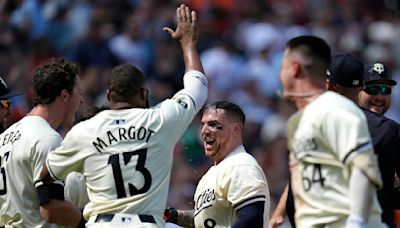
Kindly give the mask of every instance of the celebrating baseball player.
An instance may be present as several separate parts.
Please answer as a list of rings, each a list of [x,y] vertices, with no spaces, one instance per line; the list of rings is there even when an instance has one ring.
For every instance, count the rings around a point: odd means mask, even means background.
[[[292,39],[288,42],[284,54],[280,76],[284,91],[283,96],[300,110],[288,120],[287,136],[290,153],[291,182],[296,211],[295,218],[296,227],[386,227],[381,221],[381,209],[377,200],[376,191],[382,184],[379,169],[364,114],[354,102],[334,92],[324,92],[325,82],[325,76],[330,63],[330,49],[324,40],[313,36],[301,36]]]
[[[247,153],[242,143],[242,132],[245,121],[245,116],[240,107],[235,104],[228,102],[217,102],[206,106],[204,110],[202,118],[202,122],[203,126],[201,132],[206,156],[214,160],[214,164],[202,178],[198,183],[194,197],[194,210],[185,211],[172,208],[167,208],[165,212],[166,221],[187,227],[248,227],[261,228],[268,224],[270,201],[268,186],[264,173],[262,169],[251,155]]]
[[[400,200],[399,195],[399,191],[393,191],[395,179],[395,172],[399,177],[400,171],[400,166],[398,161],[400,161],[400,125],[395,121],[383,116],[390,106],[391,102],[391,97],[392,87],[398,83],[392,79],[390,69],[382,63],[374,62],[365,66],[363,77],[363,85],[358,97],[359,104],[364,110],[367,120],[375,151],[378,157],[378,162],[382,177],[383,186],[378,192],[378,199],[382,208],[382,221],[390,227],[396,227],[394,209],[398,210]]]
[[[64,200],[64,191],[62,182],[55,182],[51,184],[44,184],[40,180],[40,174],[42,167],[49,152],[59,146],[62,139],[55,129],[60,126],[70,127],[74,121],[75,113],[82,101],[81,91],[78,76],[78,66],[63,60],[53,60],[48,63],[37,68],[33,80],[33,101],[34,107],[24,118],[11,126],[0,135],[1,144],[0,149],[0,226],[9,225],[13,227],[47,227],[49,223],[71,226],[75,226],[81,221],[81,213],[78,208]]]
[[[0,133],[1,133],[5,130],[6,126],[4,126],[4,119],[10,115],[10,109],[12,102],[11,98],[22,94],[21,92],[14,91],[10,91],[6,83],[2,77],[0,77]]]
[[[163,28],[169,35],[180,44],[186,69],[183,77],[184,88],[175,94],[171,99],[167,99],[153,107],[148,108],[148,91],[145,77],[142,72],[132,65],[126,64],[115,67],[109,75],[107,95],[111,110],[104,110],[88,120],[79,123],[70,130],[60,146],[48,156],[43,171],[44,182],[63,179],[72,171],[80,172],[85,176],[87,189],[90,201],[84,208],[84,216],[88,221],[86,227],[164,227],[163,214],[166,204],[172,164],[174,146],[205,102],[208,92],[207,83],[196,47],[199,33],[196,13],[183,4],[176,10],[177,26],[175,32],[170,28]]]

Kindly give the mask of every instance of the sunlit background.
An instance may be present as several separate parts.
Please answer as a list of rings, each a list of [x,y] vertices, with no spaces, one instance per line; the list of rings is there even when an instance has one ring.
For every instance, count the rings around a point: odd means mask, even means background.
[[[175,27],[175,8],[183,2],[197,11],[200,24],[200,39],[198,45],[205,71],[210,83],[208,103],[219,100],[230,100],[240,105],[246,113],[245,145],[249,153],[253,154],[264,169],[269,182],[273,209],[286,182],[288,169],[284,133],[286,120],[293,111],[275,94],[280,88],[278,77],[283,48],[287,40],[297,35],[312,34],[322,37],[330,44],[333,51],[351,52],[366,63],[378,61],[387,65],[392,71],[393,78],[400,82],[400,50],[399,1],[393,0],[218,0],[169,1],[155,0],[0,0],[0,74],[12,88],[24,91],[24,95],[13,99],[12,110],[7,125],[17,121],[31,109],[31,93],[30,84],[36,67],[52,57],[62,57],[81,64],[81,79],[85,89],[85,101],[81,110],[93,105],[105,105],[105,79],[110,69],[120,63],[132,63],[147,75],[151,98],[150,103],[154,104],[171,96],[182,87],[183,62],[179,48],[161,29],[165,26]],[[203,154],[199,136],[199,119],[197,118],[189,128],[176,148],[168,205],[187,209],[192,207],[192,197],[198,180],[208,168],[210,163]],[[386,115],[400,122],[400,91],[398,85],[393,91],[391,108]]]

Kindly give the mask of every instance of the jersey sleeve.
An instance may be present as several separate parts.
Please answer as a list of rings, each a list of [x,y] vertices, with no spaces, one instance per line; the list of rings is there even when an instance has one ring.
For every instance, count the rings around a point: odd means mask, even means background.
[[[186,94],[192,98],[195,107],[195,111],[196,113],[201,109],[205,102],[207,98],[208,92],[208,83],[207,79],[204,74],[198,71],[188,71],[184,76],[183,80],[184,82],[184,89],[177,93],[177,95],[181,93]]]
[[[368,126],[364,114],[355,110],[350,110],[341,109],[333,111],[326,114],[325,118],[321,118],[322,124],[321,134],[327,141],[328,145],[333,149],[331,150],[337,152],[336,156],[344,163],[348,163],[355,154],[360,153],[369,152],[373,151],[373,147],[370,134],[368,130]]]
[[[237,210],[243,207],[252,203],[261,201],[267,203],[268,195],[269,195],[268,190],[267,183],[264,177],[259,168],[253,166],[241,165],[237,165],[228,170],[223,177],[221,184],[221,188],[225,188],[225,192],[227,192],[227,199],[232,205],[235,210]]]
[[[83,172],[83,164],[86,158],[89,154],[84,151],[80,151],[80,144],[78,130],[77,128],[72,128],[67,134],[59,147],[57,148],[49,154],[46,160],[46,164],[48,168],[49,172],[53,179],[58,180],[64,180],[70,172],[75,171],[81,173]]]
[[[185,74],[184,79],[184,88],[178,92],[170,99],[167,99],[155,107],[159,109],[164,120],[164,124],[168,125],[171,132],[175,133],[170,135],[176,140],[181,136],[194,117],[199,111],[203,106],[206,100],[208,91],[207,86],[207,80],[205,76],[201,72],[195,71],[190,71]]]
[[[31,148],[30,155],[32,159],[30,160],[33,173],[33,182],[35,183],[39,183],[40,181],[40,176],[44,162],[46,161],[46,158],[50,152],[59,146],[62,139],[61,136],[57,135],[54,135],[50,136],[44,137],[34,143]]]

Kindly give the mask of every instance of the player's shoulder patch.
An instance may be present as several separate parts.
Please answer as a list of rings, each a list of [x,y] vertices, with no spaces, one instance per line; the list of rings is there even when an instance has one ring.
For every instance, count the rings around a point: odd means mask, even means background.
[[[176,102],[180,105],[185,109],[187,109],[189,107],[189,103],[191,98],[186,94],[185,94],[179,93],[181,94],[176,94],[173,98],[172,96],[172,100]]]
[[[193,75],[193,77],[194,77],[201,81],[201,82],[206,88],[208,85],[207,80],[203,77],[201,77],[198,75]]]

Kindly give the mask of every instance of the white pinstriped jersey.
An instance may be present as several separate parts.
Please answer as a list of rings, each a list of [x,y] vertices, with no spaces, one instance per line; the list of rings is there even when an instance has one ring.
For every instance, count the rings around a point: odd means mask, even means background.
[[[228,155],[219,163],[211,167],[198,183],[194,198],[194,219],[195,227],[229,227],[233,225],[237,219],[235,211],[249,204],[260,201],[265,202],[264,207],[264,228],[268,224],[270,204],[270,196],[267,181],[263,171],[254,158],[246,152],[242,144]]]
[[[290,164],[292,176],[292,187],[296,211],[295,218],[297,227],[320,227],[324,224],[328,227],[343,227],[350,212],[349,185],[350,177],[349,161],[360,153],[371,153],[373,148],[365,117],[362,111],[350,100],[336,93],[327,91],[288,120],[288,145],[290,152]],[[380,221],[381,210],[375,193],[373,201],[368,227],[384,227]]]
[[[26,116],[18,122],[9,127],[7,130],[0,135],[0,158],[1,162],[0,179],[0,224],[7,224],[16,227],[46,227],[48,226],[42,218],[39,211],[39,201],[36,189],[35,184],[39,179],[43,164],[49,152],[59,146],[62,139],[60,135],[52,128],[47,121],[38,116]]]
[[[90,201],[84,209],[84,216],[87,220],[92,216],[103,213],[145,214],[154,216],[158,225],[164,225],[162,217],[166,204],[174,146],[205,102],[207,91],[205,76],[198,72],[189,72],[184,76],[193,83],[202,83],[202,98],[190,96],[197,93],[187,89],[181,90],[171,99],[167,99],[154,107],[147,109],[138,108],[115,110],[106,110],[99,113],[91,119],[78,123],[68,132],[60,147],[49,155],[46,162],[52,177],[58,179],[64,179],[69,172],[74,171],[81,173],[85,176],[88,194]]]

